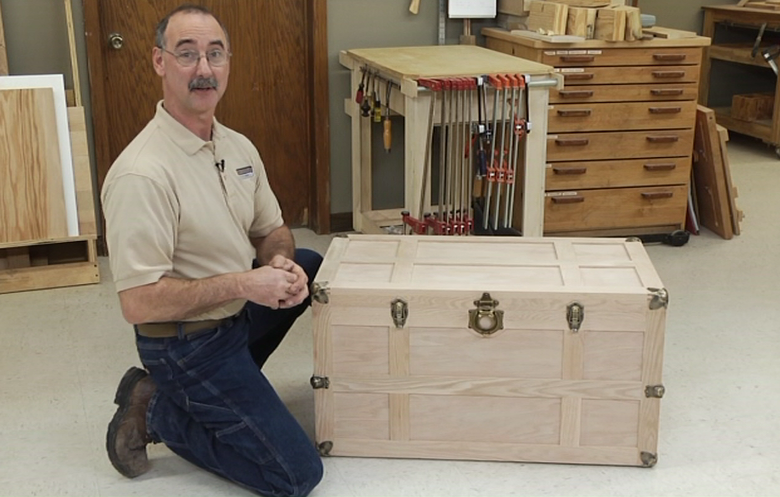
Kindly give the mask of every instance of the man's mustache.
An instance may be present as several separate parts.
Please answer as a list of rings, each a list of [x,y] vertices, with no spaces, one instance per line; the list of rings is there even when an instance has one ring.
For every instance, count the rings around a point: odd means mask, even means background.
[[[198,89],[211,88],[218,89],[218,82],[215,77],[197,77],[189,83],[189,90]]]

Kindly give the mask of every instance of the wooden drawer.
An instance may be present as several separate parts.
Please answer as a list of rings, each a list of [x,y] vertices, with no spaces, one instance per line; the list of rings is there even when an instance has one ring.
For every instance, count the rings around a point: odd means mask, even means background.
[[[698,85],[694,83],[680,83],[678,84],[610,85],[579,85],[573,88],[568,87],[561,90],[551,89],[549,97],[551,103],[602,102],[653,101],[673,101],[698,100]]]
[[[563,74],[565,86],[578,85],[619,84],[652,83],[658,84],[669,83],[697,83],[699,76],[699,66],[672,66],[656,67],[648,66],[646,67],[633,67],[629,69],[618,67],[576,67],[556,68],[555,71]]]
[[[562,104],[550,105],[548,112],[548,129],[550,133],[588,131],[638,130],[693,128],[695,121],[697,101],[684,101],[682,102],[647,102],[625,103],[596,103]]]
[[[547,158],[549,162],[562,161],[667,157],[683,157],[692,155],[694,130],[690,129],[680,130],[613,132],[562,134],[548,134],[547,141]]]
[[[630,48],[596,49],[556,50],[544,50],[541,59],[541,63],[557,67],[586,66],[642,66],[665,65],[697,65],[701,63],[702,51],[700,47],[682,48],[668,48],[648,48],[638,49]]]
[[[627,228],[637,228],[664,225],[676,225],[681,228],[685,221],[687,197],[687,185],[676,185],[674,186],[584,190],[547,193],[545,200],[544,233],[557,232]]]
[[[599,161],[558,162],[548,164],[546,170],[546,191],[604,188],[627,187],[635,186],[687,184],[690,173],[691,161],[690,157],[673,158]]]

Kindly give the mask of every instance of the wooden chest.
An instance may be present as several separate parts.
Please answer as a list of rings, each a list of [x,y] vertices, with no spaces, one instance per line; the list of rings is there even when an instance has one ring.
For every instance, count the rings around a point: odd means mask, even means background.
[[[667,294],[640,241],[576,238],[431,237],[380,235],[355,235],[334,239],[314,283],[314,377],[317,443],[323,455],[490,460],[650,466],[656,463],[660,401],[664,391],[661,378]]]
[[[685,227],[698,86],[703,46],[709,45],[709,39],[701,37],[614,42],[591,40],[575,43],[553,43],[536,40],[495,28],[482,30],[488,48],[552,66],[564,77],[564,89],[551,90],[548,121],[544,235],[584,236],[668,233]]]

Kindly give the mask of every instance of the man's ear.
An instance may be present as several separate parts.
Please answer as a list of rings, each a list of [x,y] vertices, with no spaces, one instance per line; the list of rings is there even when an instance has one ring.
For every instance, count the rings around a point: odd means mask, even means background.
[[[163,56],[164,52],[158,47],[153,47],[152,56],[152,60],[155,71],[159,76],[163,76],[165,72],[163,62]]]

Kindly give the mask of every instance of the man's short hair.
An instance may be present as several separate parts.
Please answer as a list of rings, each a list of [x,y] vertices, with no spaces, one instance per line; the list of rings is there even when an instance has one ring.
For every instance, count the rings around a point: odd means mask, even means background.
[[[201,5],[186,3],[179,6],[167,14],[158,24],[156,28],[155,41],[155,46],[159,48],[165,48],[165,33],[167,29],[170,18],[178,13],[199,13],[213,17],[218,23],[222,29],[225,35],[227,46],[224,48],[229,48],[230,44],[227,30],[223,23],[208,9]]]

